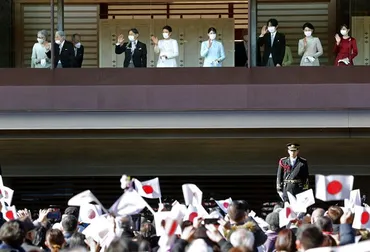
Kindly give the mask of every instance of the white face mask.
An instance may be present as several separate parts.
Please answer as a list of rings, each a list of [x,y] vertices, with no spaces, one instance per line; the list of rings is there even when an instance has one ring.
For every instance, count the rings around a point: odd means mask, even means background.
[[[270,33],[274,33],[276,31],[276,27],[272,26],[270,26],[269,25],[268,30]]]
[[[135,37],[133,35],[129,35],[128,37],[129,41],[133,42],[134,40],[135,42]]]
[[[164,33],[162,34],[164,39],[168,39],[169,37],[169,33]]]
[[[341,35],[344,36],[348,35],[348,31],[344,29],[340,31]]]
[[[61,41],[59,40],[55,40],[55,43],[59,45],[61,44]]]
[[[212,40],[215,40],[216,38],[216,34],[209,34],[209,38]]]
[[[44,43],[44,39],[37,38],[38,43],[43,44]]]
[[[306,37],[310,37],[312,35],[312,31],[304,31],[304,33]]]
[[[80,48],[81,47],[81,43],[79,42],[80,43],[76,43],[75,46],[76,48]]]

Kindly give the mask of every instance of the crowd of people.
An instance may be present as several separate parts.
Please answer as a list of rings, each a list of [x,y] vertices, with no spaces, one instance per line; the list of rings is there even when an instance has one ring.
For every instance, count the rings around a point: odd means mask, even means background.
[[[246,201],[229,199],[216,202],[216,207],[209,208],[202,203],[202,191],[194,184],[183,184],[184,204],[176,201],[171,204],[159,203],[158,209],[153,210],[143,198],[161,198],[158,178],[143,182],[123,176],[120,183],[124,193],[109,210],[105,209],[94,195],[88,190],[76,195],[68,201],[68,206],[62,215],[57,209],[42,209],[34,220],[29,210],[19,210],[14,218],[3,210],[9,208],[2,197],[0,220],[0,251],[15,251],[22,252],[49,251],[56,252],[60,251],[81,252],[91,251],[118,252],[157,251],[162,252],[209,252],[213,251],[236,252],[254,252],[337,251],[354,251],[359,252],[370,251],[370,226],[361,218],[362,228],[356,229],[353,209],[336,205],[331,206],[327,209],[309,207],[307,211],[296,211],[297,203],[277,202],[265,218],[258,217]],[[144,209],[149,209],[150,214],[144,214]],[[361,203],[368,209],[368,219],[370,210],[365,203]]]
[[[48,40],[48,35],[46,30],[38,31],[37,40],[32,50],[31,67],[38,68],[50,68],[53,63],[55,68],[81,68],[84,56],[84,48],[81,42],[81,38],[79,34],[73,34],[71,42],[67,41],[63,31],[57,31],[55,35],[55,44],[54,49],[55,61],[51,63],[51,45]],[[263,47],[263,55],[257,54],[257,60],[260,66],[275,67],[292,65],[293,59],[291,50],[286,44],[286,39],[284,34],[278,31],[278,21],[275,19],[270,19],[262,29],[258,41],[258,53]],[[125,42],[125,36],[121,34],[118,38],[115,48],[115,54],[125,54],[123,67],[128,68],[143,68],[147,67],[147,45],[139,40],[139,31],[135,28],[131,28],[128,33],[128,42]],[[162,40],[155,36],[151,37],[154,52],[158,55],[157,68],[177,67],[177,58],[179,55],[179,49],[177,40],[172,38],[172,27],[167,25],[162,28]],[[301,58],[300,66],[320,66],[320,56],[323,55],[323,48],[319,38],[314,36],[315,27],[310,23],[305,23],[302,28],[304,36],[298,43],[298,53]],[[358,54],[356,39],[349,35],[350,30],[347,25],[340,26],[340,34],[335,35],[336,43],[334,47],[336,58],[334,65],[339,66],[349,66],[353,65],[353,60]],[[204,67],[222,67],[222,63],[227,56],[222,42],[217,40],[217,29],[211,26],[208,30],[208,40],[202,42],[200,53],[200,57],[204,59],[203,64]],[[241,66],[248,66],[247,52],[248,48],[247,40],[247,36],[244,36],[243,50],[238,50],[238,53],[242,53],[245,57]]]

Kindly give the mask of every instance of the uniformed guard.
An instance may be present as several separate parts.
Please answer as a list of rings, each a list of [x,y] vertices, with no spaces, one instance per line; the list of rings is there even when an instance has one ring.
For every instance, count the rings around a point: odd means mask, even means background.
[[[308,189],[309,185],[309,174],[307,160],[303,158],[298,156],[299,152],[299,144],[295,143],[289,143],[287,145],[289,157],[280,158],[279,162],[277,174],[277,191],[282,197],[284,201],[288,201],[288,197],[287,192],[289,192],[294,196]]]

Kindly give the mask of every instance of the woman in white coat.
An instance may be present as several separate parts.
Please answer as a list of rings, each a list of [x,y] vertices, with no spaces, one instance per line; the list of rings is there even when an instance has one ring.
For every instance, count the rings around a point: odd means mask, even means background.
[[[207,41],[203,41],[201,47],[200,55],[204,58],[204,62],[203,67],[222,67],[222,62],[225,58],[225,54],[223,44],[219,41],[216,40],[217,33],[216,28],[212,27],[208,29],[208,35],[209,39]]]
[[[175,40],[171,38],[172,29],[170,26],[167,26],[163,27],[163,40],[158,40],[158,38],[154,36],[151,37],[152,41],[154,44],[154,52],[160,55],[159,56],[159,57],[157,65],[158,68],[175,67],[177,67],[177,63],[176,58],[178,57],[179,53],[177,40]]]
[[[31,68],[50,68],[51,66],[51,62],[49,58],[47,57],[46,52],[46,48],[50,46],[50,45],[47,40],[48,33],[46,30],[42,30],[37,33],[37,43],[35,43],[32,50],[31,63]]]

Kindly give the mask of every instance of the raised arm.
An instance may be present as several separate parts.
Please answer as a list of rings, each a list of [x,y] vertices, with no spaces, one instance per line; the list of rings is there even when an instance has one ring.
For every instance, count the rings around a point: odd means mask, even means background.
[[[203,59],[204,58],[207,56],[209,50],[208,45],[209,41],[203,41],[201,45],[201,48],[200,55]]]
[[[128,43],[126,42],[122,44],[117,43],[115,49],[115,53],[117,54],[121,54],[125,52],[127,48]]]

